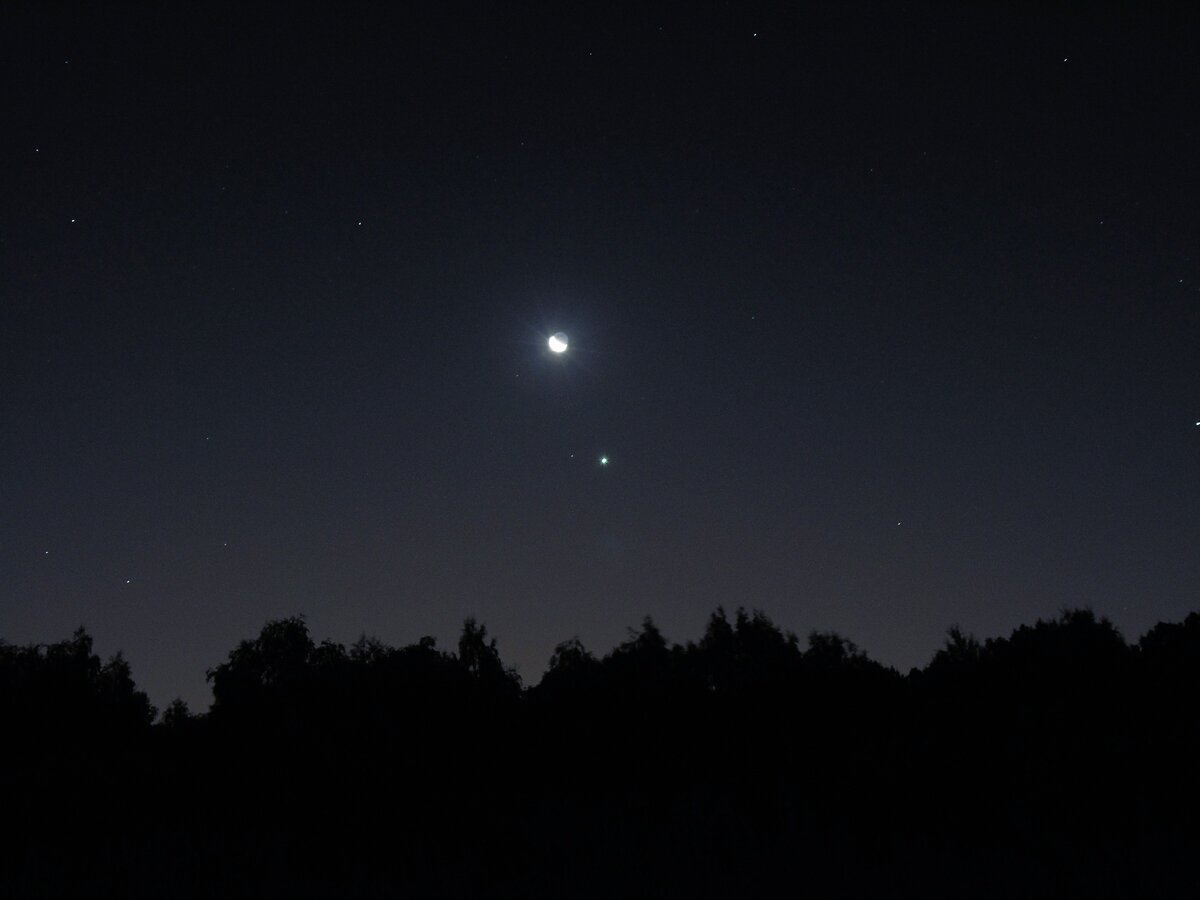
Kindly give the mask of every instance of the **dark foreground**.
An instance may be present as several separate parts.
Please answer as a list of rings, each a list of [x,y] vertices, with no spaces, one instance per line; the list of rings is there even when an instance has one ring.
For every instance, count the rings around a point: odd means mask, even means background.
[[[410,647],[314,645],[300,619],[272,623],[212,671],[215,705],[202,717],[173,704],[159,725],[122,659],[101,665],[82,631],[71,642],[32,648],[0,646],[3,832],[1,897],[700,897],[733,896],[944,897],[1200,897],[1200,615],[1155,629],[1131,646],[1107,623],[1079,610],[982,644],[955,632],[927,668],[902,676],[871,661],[836,635],[812,635],[805,650],[761,616],[715,614],[700,642],[671,647],[650,622],[602,660],[570,641],[560,646],[542,683],[523,691],[481,629],[468,622],[456,654],[439,651],[429,639]]]

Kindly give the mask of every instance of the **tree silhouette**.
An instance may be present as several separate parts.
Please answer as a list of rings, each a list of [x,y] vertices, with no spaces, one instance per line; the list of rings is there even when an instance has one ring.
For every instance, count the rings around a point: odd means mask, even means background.
[[[464,620],[463,629],[458,642],[458,659],[461,665],[485,687],[504,696],[516,698],[520,691],[520,679],[516,672],[503,666],[494,638],[488,641],[486,626],[477,623],[472,616]]]
[[[103,736],[106,740],[119,735],[129,736],[151,725],[156,713],[146,694],[136,688],[129,664],[119,652],[104,663],[94,654],[92,637],[81,627],[67,641],[46,645],[15,646],[0,641],[0,722],[5,723],[8,738],[3,744],[5,749],[35,752],[87,736]]]
[[[174,730],[185,728],[193,718],[188,705],[182,698],[176,698],[166,708],[163,713],[162,722],[165,727]]]
[[[0,641],[0,783],[7,824],[20,823],[0,870],[0,896],[77,896],[82,884],[121,897],[162,896],[164,884],[188,883],[197,895],[314,896],[559,896],[567,884],[573,896],[725,896],[794,888],[799,872],[810,892],[876,896],[961,896],[964,883],[980,896],[1195,896],[1200,831],[1181,816],[1200,805],[1200,697],[1200,614],[1155,626],[1131,647],[1111,623],[1088,610],[1070,610],[983,642],[954,626],[927,666],[901,677],[837,633],[811,631],[805,646],[758,611],[715,609],[696,642],[671,644],[650,617],[601,659],[574,637],[555,646],[541,682],[525,690],[483,625],[468,617],[452,654],[428,637],[398,648],[364,635],[347,649],[332,641],[314,642],[302,616],[271,621],[209,671],[214,704],[200,716],[176,699],[152,729],[153,710],[121,653],[102,663],[84,629],[58,644],[17,647]],[[90,810],[104,810],[103,827],[96,827]]]
[[[252,702],[267,691],[292,689],[305,679],[311,654],[315,649],[302,616],[267,622],[257,639],[242,641],[231,653],[227,661],[208,671],[207,676],[212,685],[215,708]]]
[[[1158,623],[1139,640],[1138,645],[1141,657],[1147,666],[1163,676],[1185,679],[1191,679],[1200,672],[1200,612],[1192,612],[1180,623]]]
[[[547,674],[552,673],[558,674],[592,669],[596,663],[594,655],[587,650],[577,636],[557,644],[547,666]]]

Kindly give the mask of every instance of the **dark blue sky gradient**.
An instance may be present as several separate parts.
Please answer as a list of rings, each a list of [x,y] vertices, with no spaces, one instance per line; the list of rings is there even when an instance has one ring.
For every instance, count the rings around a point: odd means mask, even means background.
[[[315,636],[350,642],[363,631],[399,645],[429,632],[451,645],[466,614],[485,620],[505,659],[536,683],[556,642],[575,635],[604,652],[648,612],[673,640],[696,638],[716,604],[758,606],[789,630],[838,629],[888,665],[924,665],[952,622],[985,636],[1085,603],[1133,636],[1196,608],[1200,568],[1200,131],[1196,18],[888,4],[790,12],[717,3],[695,11],[541,8],[346,9],[277,18],[203,4],[151,13],[5,11],[0,272],[0,637],[15,642],[58,640],[85,623],[103,654],[123,649],[153,701],[209,702],[203,673],[269,618],[304,613]],[[571,351],[555,359],[544,342],[557,329],[571,335]]]

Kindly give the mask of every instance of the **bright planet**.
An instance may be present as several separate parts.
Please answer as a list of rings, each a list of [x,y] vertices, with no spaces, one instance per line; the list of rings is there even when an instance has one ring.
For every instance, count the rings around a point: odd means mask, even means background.
[[[548,342],[549,348],[552,352],[560,354],[567,350],[569,343],[568,336],[562,332],[557,332],[549,338]]]

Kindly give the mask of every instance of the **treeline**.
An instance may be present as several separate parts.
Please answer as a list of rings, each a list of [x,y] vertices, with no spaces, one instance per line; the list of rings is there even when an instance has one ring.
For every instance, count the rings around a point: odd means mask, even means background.
[[[301,617],[270,622],[208,672],[214,699],[209,711],[195,715],[177,700],[158,717],[121,655],[102,663],[83,629],[63,643],[21,647],[0,643],[0,765],[6,825],[16,825],[0,867],[0,896],[243,896],[748,896],[773,890],[846,896],[1200,896],[1200,614],[1157,626],[1132,645],[1106,620],[1079,609],[983,642],[954,628],[928,666],[903,675],[874,661],[843,636],[813,632],[803,643],[759,612],[716,610],[699,641],[671,644],[649,618],[606,656],[595,656],[575,638],[558,645],[539,684],[525,688],[483,626],[468,618],[454,650],[442,650],[431,637],[401,648],[364,637],[351,646],[314,641]]]

